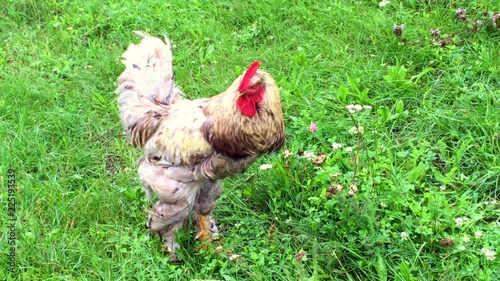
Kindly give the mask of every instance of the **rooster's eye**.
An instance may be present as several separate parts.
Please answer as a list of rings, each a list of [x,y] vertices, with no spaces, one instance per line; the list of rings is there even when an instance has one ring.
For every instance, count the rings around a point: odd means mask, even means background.
[[[156,161],[156,162],[160,160],[162,158],[159,156],[154,156],[150,158],[152,161]]]

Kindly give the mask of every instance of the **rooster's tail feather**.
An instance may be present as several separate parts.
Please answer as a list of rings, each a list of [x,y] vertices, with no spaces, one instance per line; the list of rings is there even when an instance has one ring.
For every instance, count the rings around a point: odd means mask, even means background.
[[[164,116],[168,114],[168,106],[181,98],[182,92],[175,87],[173,70],[172,65],[172,53],[170,47],[170,42],[167,37],[164,42],[157,38],[150,36],[143,32],[137,31],[135,33],[143,38],[139,44],[131,44],[122,56],[123,58],[122,62],[126,67],[123,73],[119,76],[118,80],[119,86],[116,91],[119,95],[118,104],[123,125],[134,146],[142,148],[149,138],[156,130]]]
[[[172,66],[172,60],[171,43],[166,36],[164,42],[158,38],[150,36],[142,31],[134,31],[139,36],[143,38],[138,45],[134,44],[130,44],[128,48],[122,55],[123,59],[122,62],[126,67],[125,71],[119,76],[118,81],[120,85],[126,82],[133,83],[138,93],[145,98],[164,104],[170,104],[183,93],[175,87],[173,67]]]

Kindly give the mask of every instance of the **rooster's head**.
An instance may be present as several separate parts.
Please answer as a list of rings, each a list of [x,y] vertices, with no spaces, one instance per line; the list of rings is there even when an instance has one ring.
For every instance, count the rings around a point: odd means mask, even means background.
[[[238,160],[253,155],[258,155],[279,150],[284,143],[285,131],[279,89],[274,80],[267,72],[259,69],[260,63],[256,60],[244,73],[234,81],[228,89],[213,99],[209,106],[205,107],[204,111],[206,116],[210,116],[210,122],[205,123],[206,138],[215,151]]]
[[[237,106],[240,111],[244,115],[248,117],[253,117],[257,112],[257,104],[262,102],[264,96],[265,90],[265,84],[263,80],[257,75],[257,71],[260,65],[259,61],[255,61],[247,70],[244,75],[240,83],[238,88],[238,92],[239,96],[237,100]]]

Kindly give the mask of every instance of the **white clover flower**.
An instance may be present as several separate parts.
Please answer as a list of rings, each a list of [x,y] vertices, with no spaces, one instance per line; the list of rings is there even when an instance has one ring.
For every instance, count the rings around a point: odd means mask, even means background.
[[[333,142],[332,147],[334,150],[342,148],[343,145],[339,143],[334,143]]]
[[[228,258],[232,261],[236,260],[237,259],[241,258],[241,255],[235,254],[232,255]]]
[[[337,193],[343,190],[344,188],[342,185],[338,184],[334,184],[333,186],[332,184],[333,190],[331,190],[336,192],[334,193]]]
[[[400,233],[401,238],[403,241],[407,241],[409,237],[409,234],[408,233],[403,231],[403,232]]]
[[[302,158],[304,158],[311,161],[315,159],[316,157],[315,153],[310,151],[305,151],[302,156]]]
[[[285,149],[283,153],[283,157],[285,158],[289,158],[292,154],[288,149]]]
[[[364,133],[364,127],[363,126],[359,126],[358,129],[358,134],[363,135]]]
[[[363,106],[358,104],[349,104],[351,105],[347,105],[346,108],[350,113],[355,113],[357,111],[361,111],[363,108]]]
[[[384,0],[379,3],[379,7],[384,7],[390,3],[390,1],[386,0]]]
[[[462,245],[457,248],[461,251],[463,251],[467,248],[463,245]]]
[[[492,250],[486,248],[482,248],[482,250],[481,250],[486,257],[486,258],[488,261],[492,261],[495,260],[496,256],[496,252]]]
[[[492,22],[494,27],[497,28],[500,26],[500,12],[498,12],[494,14],[492,18]]]
[[[381,208],[387,208],[387,205],[383,202],[381,202],[380,205]]]
[[[466,243],[470,242],[470,239],[468,235],[464,235],[464,238],[463,236],[462,241]]]
[[[338,172],[328,175],[333,178],[338,178],[341,174]]]
[[[474,234],[474,235],[476,239],[480,239],[483,235],[484,234],[480,231],[476,231]]]
[[[348,132],[353,135],[356,134],[363,135],[364,131],[364,127],[360,126],[353,126],[355,127],[350,128]]]
[[[349,112],[350,113],[352,114],[356,112],[355,108],[354,110],[354,105],[352,104],[348,105],[347,104],[346,108]]]
[[[368,105],[363,105],[363,109],[370,110],[372,109],[372,106]]]
[[[490,201],[485,201],[484,204],[487,205],[494,205],[498,202],[494,199]]]
[[[265,170],[272,169],[273,165],[272,167],[272,164],[263,164],[258,168],[261,170]]]
[[[351,151],[352,153],[353,149],[352,147],[347,147],[346,146],[345,151],[350,153]]]
[[[348,195],[352,197],[353,196],[358,192],[358,188],[357,185],[353,184],[352,184],[349,189]]]
[[[442,191],[445,191],[446,190],[446,186],[444,185],[442,185],[438,188]]]
[[[305,252],[302,248],[294,257],[295,261],[300,263],[302,260],[307,259],[306,254],[307,256],[306,250]]]
[[[461,227],[465,222],[469,220],[469,218],[465,217],[457,217],[459,218],[455,218],[455,220],[454,220],[457,227]]]
[[[214,252],[218,254],[222,252],[223,248],[222,246],[219,246],[215,248]]]

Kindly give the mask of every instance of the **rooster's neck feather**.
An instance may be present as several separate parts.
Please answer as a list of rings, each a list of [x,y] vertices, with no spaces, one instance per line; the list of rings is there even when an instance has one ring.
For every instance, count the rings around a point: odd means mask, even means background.
[[[205,115],[208,117],[202,129],[206,139],[215,150],[220,153],[236,159],[244,158],[250,155],[258,155],[270,152],[278,151],[284,144],[285,133],[283,119],[279,90],[273,79],[266,72],[260,71],[257,73],[265,89],[262,100],[257,106],[257,113],[252,117],[248,117],[242,114],[240,110],[237,106],[239,79],[234,82],[225,92],[212,98],[207,106],[204,110]]]

